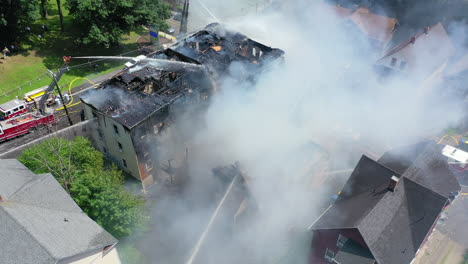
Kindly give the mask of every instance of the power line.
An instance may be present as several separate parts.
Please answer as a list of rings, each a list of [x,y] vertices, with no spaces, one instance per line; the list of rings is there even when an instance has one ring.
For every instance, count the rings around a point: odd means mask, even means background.
[[[10,89],[2,93],[0,91],[0,96],[8,97],[11,94],[18,93],[27,88],[40,81],[45,77],[50,78],[49,74],[46,72],[42,74],[32,79],[31,79],[22,85],[20,85],[15,88]],[[88,66],[96,63],[101,61],[108,60],[108,59],[103,58],[105,59],[100,59],[68,67],[69,70],[76,69]],[[119,54],[117,55],[120,56],[124,55],[138,51],[140,51],[144,49],[156,45],[152,45],[144,46],[144,47],[134,50]]]

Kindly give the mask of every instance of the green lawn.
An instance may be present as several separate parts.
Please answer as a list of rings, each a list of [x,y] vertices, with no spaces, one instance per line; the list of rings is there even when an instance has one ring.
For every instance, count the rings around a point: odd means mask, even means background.
[[[64,15],[65,33],[61,33],[58,12],[55,0],[49,0],[49,16],[45,19],[38,19],[31,27],[33,33],[25,40],[21,44],[23,49],[19,54],[15,54],[0,64],[0,103],[8,101],[16,97],[22,98],[25,93],[34,89],[47,85],[51,82],[51,78],[46,75],[47,69],[55,71],[63,64],[62,56],[67,56],[102,55],[100,56],[118,55],[137,49],[136,40],[145,31],[133,32],[126,37],[119,47],[106,49],[104,48],[93,48],[79,47],[69,34],[74,30],[71,19],[66,9],[63,9]],[[123,65],[124,61],[101,61],[97,70],[89,65],[83,67],[72,69],[63,76],[59,83],[62,89],[68,89],[68,84],[77,77],[83,77],[92,78],[109,72]],[[37,34],[42,34],[40,27],[43,23],[48,25],[50,32],[45,33],[42,40],[37,37]],[[76,65],[88,62],[88,60],[80,60],[76,59],[71,61],[70,66]],[[85,80],[75,81],[73,87],[82,84]],[[127,56],[135,56],[138,52],[131,52]]]

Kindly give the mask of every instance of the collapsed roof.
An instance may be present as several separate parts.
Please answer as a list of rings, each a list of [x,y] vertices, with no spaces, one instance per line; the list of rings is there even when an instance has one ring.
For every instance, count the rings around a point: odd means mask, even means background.
[[[438,156],[439,150],[432,143],[422,143],[387,153],[377,162],[365,156],[362,157],[334,204],[312,225],[311,229],[315,230],[326,229],[357,229],[378,264],[393,263],[410,263],[423,241],[430,232],[433,225],[444,207],[448,202],[448,196],[459,191],[461,187],[457,184],[453,184],[450,172],[445,170]],[[389,189],[395,178],[396,184],[393,189]],[[390,166],[393,170],[383,165]]]
[[[86,91],[81,98],[83,102],[105,115],[111,117],[128,129],[132,129],[157,112],[168,106],[186,94],[195,93],[201,94],[208,93],[215,89],[213,80],[217,78],[218,74],[223,74],[232,62],[240,62],[249,67],[254,67],[258,70],[247,70],[248,75],[258,71],[259,67],[271,59],[282,58],[284,52],[278,49],[273,49],[254,41],[239,33],[230,31],[215,23],[179,42],[171,48],[148,55],[148,57],[167,61],[141,63],[135,67],[120,73],[104,83],[98,89]],[[211,76],[206,70],[210,70]]]
[[[162,58],[172,62],[185,62],[179,66],[175,63],[163,66],[150,62],[125,71],[118,74],[111,79],[105,82],[97,89],[93,90],[89,90],[80,97],[82,101],[96,110],[105,115],[111,117],[126,128],[131,129],[139,124],[155,113],[174,102],[177,99],[187,94],[193,93],[196,88],[198,93],[202,93],[211,85],[207,75],[202,67],[186,67],[189,63],[195,65],[200,65],[198,63],[184,56],[169,50],[165,50],[151,55],[155,58]]]
[[[170,48],[206,66],[216,73],[221,74],[226,71],[231,63],[236,61],[247,63],[244,65],[254,67],[263,65],[264,62],[284,57],[284,52],[279,49],[274,49],[259,43],[238,32],[232,31],[217,23],[213,23],[206,26],[206,28],[193,34],[179,42]]]
[[[51,174],[36,175],[15,159],[0,160],[0,168],[2,172],[0,176],[0,219],[2,225],[0,232],[0,246],[2,250],[0,257],[0,263],[23,263],[27,264],[46,263],[56,263],[61,260],[102,249],[107,246],[117,243],[116,239],[85,214]]]

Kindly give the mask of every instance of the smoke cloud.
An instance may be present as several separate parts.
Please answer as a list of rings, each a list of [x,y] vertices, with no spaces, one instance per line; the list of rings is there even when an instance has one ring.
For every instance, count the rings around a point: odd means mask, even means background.
[[[353,168],[362,153],[377,158],[387,149],[435,136],[448,127],[456,125],[460,118],[462,98],[454,98],[450,93],[442,92],[440,75],[424,76],[399,75],[383,79],[372,68],[376,58],[369,43],[344,27],[342,22],[316,1],[293,0],[280,3],[260,14],[252,14],[233,20],[223,20],[229,29],[238,31],[261,43],[284,50],[286,54],[285,64],[275,64],[264,70],[255,84],[239,81],[238,77],[244,70],[240,63],[232,63],[229,74],[222,79],[219,92],[214,95],[206,113],[196,118],[179,117],[171,131],[185,134],[184,139],[162,143],[161,148],[178,149],[189,148],[190,180],[182,194],[156,201],[165,208],[166,230],[152,231],[148,237],[145,253],[152,263],[186,263],[197,240],[205,228],[208,220],[224,193],[226,184],[212,175],[211,169],[238,161],[248,181],[248,188],[258,208],[254,217],[242,227],[233,227],[230,218],[221,215],[218,223],[211,230],[195,263],[277,263],[293,246],[298,234],[307,232],[307,228],[321,212],[324,202],[340,190],[350,172],[332,182],[325,172]],[[162,235],[172,238],[172,244],[165,244],[164,249],[173,248],[177,253],[153,249],[154,242]],[[230,9],[240,9],[246,5],[237,1],[222,1],[231,3]],[[213,6],[220,1],[205,1],[204,5]]]

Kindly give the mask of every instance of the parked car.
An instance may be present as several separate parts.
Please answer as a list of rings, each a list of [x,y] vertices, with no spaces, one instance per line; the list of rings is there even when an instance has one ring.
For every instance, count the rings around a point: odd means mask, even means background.
[[[166,32],[166,33],[171,34],[171,35],[175,33],[175,29],[173,28],[169,28]]]
[[[132,67],[139,63],[141,60],[146,59],[146,56],[144,55],[140,55],[136,57],[125,63],[125,66],[128,68]]]
[[[177,21],[181,21],[182,20],[182,16],[179,12],[178,14],[174,15],[173,20]]]

